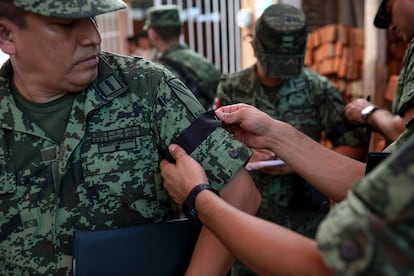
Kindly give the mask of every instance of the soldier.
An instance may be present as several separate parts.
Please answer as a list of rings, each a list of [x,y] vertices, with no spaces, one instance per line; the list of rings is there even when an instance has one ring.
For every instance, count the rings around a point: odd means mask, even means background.
[[[290,125],[272,118],[254,107],[243,104],[222,107],[215,113],[232,131],[235,136],[249,146],[255,148],[267,148],[279,153],[281,157],[311,183],[323,191],[327,195],[339,202],[319,226],[315,241],[286,228],[238,211],[222,201],[212,193],[202,191],[194,200],[196,212],[201,220],[224,244],[235,256],[259,275],[411,275],[414,271],[414,229],[412,223],[414,219],[413,205],[414,199],[414,137],[412,137],[392,155],[386,159],[364,178],[360,179],[364,163],[336,153],[314,141]],[[201,167],[181,149],[175,145],[170,145],[170,150],[177,164],[172,164],[163,160],[160,167],[165,186],[174,200],[178,203],[185,201],[189,192],[200,183],[206,183],[206,177]]]
[[[261,198],[243,165],[250,156],[249,150],[214,122],[201,137],[193,131],[195,125],[210,123],[202,107],[189,90],[176,77],[163,67],[142,59],[117,55],[100,51],[101,38],[94,16],[126,8],[122,0],[80,0],[76,1],[58,0],[9,0],[0,2],[0,49],[11,57],[0,70],[0,260],[0,272],[5,275],[72,275],[72,241],[74,232],[116,228],[177,218],[167,191],[163,189],[159,166],[169,144],[184,133],[199,141],[193,145],[192,156],[203,163],[209,175],[211,184],[219,189],[222,197],[244,211],[255,213]],[[196,275],[223,275],[231,265],[232,257],[207,229],[202,229],[189,270]]]
[[[402,37],[405,42],[409,43],[403,62],[402,68],[400,72],[396,92],[393,101],[391,111],[377,106],[368,100],[362,99],[357,99],[348,104],[345,109],[345,115],[354,124],[366,126],[373,130],[378,132],[386,138],[387,144],[396,140],[406,129],[406,125],[414,116],[414,95],[413,91],[414,87],[414,28],[411,2],[395,0],[383,0],[376,18],[374,24],[377,28],[388,29],[395,32]],[[391,23],[391,17],[395,19]]]
[[[182,24],[180,20],[178,7],[174,5],[155,6],[148,10],[146,21],[143,29],[148,31],[148,35],[152,44],[157,50],[159,55],[156,60],[164,65],[185,83],[188,87],[207,110],[212,108],[215,95],[220,76],[220,72],[213,63],[203,56],[197,53],[185,45],[180,44],[179,40],[182,30]]]
[[[343,109],[345,105],[344,99],[326,78],[303,66],[306,43],[306,22],[304,13],[295,7],[285,4],[274,4],[266,9],[256,23],[254,36],[252,44],[258,62],[247,69],[223,77],[219,83],[216,101],[216,108],[221,105],[243,102],[256,106],[274,118],[289,123],[316,141],[320,141],[324,131],[335,151],[360,159],[365,158],[368,139],[363,128],[358,129],[347,122],[343,114]],[[252,170],[251,174],[262,195],[262,203],[257,216],[280,224],[309,237],[314,237],[317,227],[329,210],[329,199],[307,184],[307,182],[285,165],[271,167],[259,170]],[[256,150],[250,162],[267,160],[279,157],[272,152],[260,150]],[[232,270],[234,275],[249,275],[241,266],[235,265]]]

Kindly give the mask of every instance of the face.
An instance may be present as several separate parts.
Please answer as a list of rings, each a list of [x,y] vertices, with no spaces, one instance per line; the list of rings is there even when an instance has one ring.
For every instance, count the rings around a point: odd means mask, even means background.
[[[280,85],[281,84],[283,80],[273,77],[268,77],[263,66],[261,64],[259,60],[257,60],[256,65],[256,71],[259,81],[264,85],[268,87],[275,87]]]
[[[139,40],[139,44],[141,48],[146,49],[152,48],[151,47],[151,43],[148,37],[141,37]]]
[[[63,94],[78,92],[85,88],[97,77],[98,71],[98,55],[100,48],[101,38],[94,20],[90,18],[76,19],[63,19],[47,17],[29,13],[27,16],[27,29],[20,29],[16,26],[11,28],[10,37],[12,47],[6,49],[11,57],[15,73],[14,78],[16,85],[23,95],[27,96],[33,93],[45,93],[45,96],[56,97]]]
[[[404,41],[409,42],[414,36],[414,0],[387,0],[387,10],[391,15],[391,23],[390,28],[398,33],[404,40]]]

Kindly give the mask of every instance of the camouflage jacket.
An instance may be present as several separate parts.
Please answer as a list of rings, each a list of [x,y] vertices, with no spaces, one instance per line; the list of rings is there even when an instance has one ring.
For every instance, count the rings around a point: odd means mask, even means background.
[[[0,70],[0,226],[0,270],[2,275],[71,275],[72,234],[78,230],[93,230],[115,228],[175,218],[173,205],[162,185],[162,181],[159,171],[159,164],[167,147],[173,139],[204,111],[196,99],[178,79],[162,67],[141,59],[102,53],[100,57],[99,76],[89,87],[77,94],[72,107],[63,142],[58,144],[48,137],[42,129],[28,119],[16,106],[10,88],[13,71],[9,61]],[[232,176],[249,158],[249,151],[221,128],[217,128],[193,151],[192,156],[201,162],[207,172],[210,182],[218,188],[229,181]]]
[[[412,135],[403,146],[380,164],[364,178],[355,184],[345,200],[335,206],[320,227],[317,234],[317,244],[327,265],[333,269],[338,275],[414,275],[414,269],[414,139]]]
[[[256,106],[274,118],[284,121],[292,125],[315,140],[320,142],[322,130],[326,132],[326,136],[334,146],[345,145],[353,146],[368,142],[367,136],[364,128],[356,128],[347,123],[343,115],[343,110],[345,103],[341,95],[334,88],[325,77],[319,75],[308,69],[304,68],[299,76],[286,80],[278,88],[271,88],[262,86],[257,78],[254,66],[223,77],[219,84],[216,101],[221,105],[231,104],[241,102]],[[262,195],[262,203],[258,215],[263,218],[280,224],[310,237],[314,237],[318,225],[327,213],[327,208],[320,208],[319,203],[328,204],[327,199],[316,192],[297,174],[278,176],[265,174],[253,171],[252,175]]]
[[[414,38],[410,43],[405,55],[403,62],[402,68],[400,72],[396,92],[393,101],[392,108],[392,112],[399,115],[403,116],[408,106],[414,104]]]
[[[211,109],[213,104],[214,98],[221,74],[209,60],[184,45],[176,45],[166,50],[157,61],[162,63],[186,84],[206,109]]]

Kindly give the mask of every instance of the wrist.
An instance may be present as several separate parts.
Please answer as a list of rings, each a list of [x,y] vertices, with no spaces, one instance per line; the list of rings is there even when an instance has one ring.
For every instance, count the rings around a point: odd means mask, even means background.
[[[183,211],[186,217],[191,220],[195,223],[200,223],[198,218],[197,213],[195,206],[196,199],[200,192],[205,191],[203,190],[208,190],[218,195],[219,197],[219,192],[214,188],[211,185],[203,183],[195,186],[192,189],[183,203],[182,206]]]
[[[371,116],[373,112],[374,112],[380,108],[374,105],[369,105],[361,110],[361,117],[363,122],[366,123],[368,120],[369,116]]]

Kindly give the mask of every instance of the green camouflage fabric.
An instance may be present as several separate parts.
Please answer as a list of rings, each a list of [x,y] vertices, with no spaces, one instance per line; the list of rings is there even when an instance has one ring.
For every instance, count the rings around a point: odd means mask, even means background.
[[[27,11],[45,16],[61,18],[82,18],[93,17],[97,15],[115,11],[126,8],[127,6],[124,1],[118,0],[41,0],[43,1],[35,0],[13,0],[12,2],[17,6]]]
[[[100,54],[99,75],[93,83],[75,97],[63,142],[57,145],[42,129],[28,119],[15,105],[9,84],[13,71],[9,61],[0,70],[0,262],[1,275],[71,275],[73,232],[124,227],[176,218],[176,208],[163,187],[159,167],[164,152],[171,141],[190,125],[204,110],[197,100],[177,78],[161,66],[142,59],[104,53]],[[217,128],[191,154],[206,170],[210,183],[220,190],[249,159],[250,151],[221,128]]]
[[[403,116],[408,106],[414,104],[414,38],[410,43],[405,55],[399,77],[396,92],[393,100],[392,109],[392,113],[397,114]]]
[[[268,7],[258,19],[255,26],[254,43],[255,53],[260,63],[265,70],[267,76],[283,79],[289,78],[300,74],[303,64],[307,38],[305,14],[300,10],[292,6],[285,4],[275,4]]]
[[[215,65],[206,58],[198,53],[194,51],[187,46],[182,44],[178,44],[167,49],[156,61],[161,63],[171,71],[175,75],[183,81],[190,89],[207,111],[212,108],[221,73],[215,66]],[[168,59],[167,61],[163,59]]]
[[[343,115],[343,110],[345,103],[342,97],[326,78],[304,67],[299,76],[286,80],[277,88],[270,88],[260,85],[253,66],[242,71],[224,76],[219,84],[216,102],[220,105],[226,105],[240,102],[249,104],[258,107],[272,117],[289,123],[316,141],[321,141],[321,131],[325,131],[328,138],[334,146],[345,145],[354,146],[369,142],[365,127],[357,127],[347,123]],[[309,237],[313,238],[319,224],[328,212],[329,201],[319,194],[302,178],[296,174],[280,176],[270,175],[252,171],[251,174],[262,195],[262,202],[258,216],[286,227]],[[234,265],[232,271],[232,275],[255,275],[240,265]]]
[[[147,12],[147,17],[145,23],[143,27],[143,30],[149,30],[147,29],[153,26],[181,26],[181,22],[180,19],[178,6],[174,5],[162,5],[164,6],[159,6],[151,7]]]
[[[328,266],[332,268],[336,275],[414,275],[414,137],[412,137],[396,152],[386,159],[364,178],[355,184],[345,200],[336,205],[321,225],[317,234],[317,244],[324,260]]]
[[[414,131],[414,119],[411,119],[406,125],[406,130],[393,142],[384,149],[384,152],[392,153],[394,152],[411,137]]]

